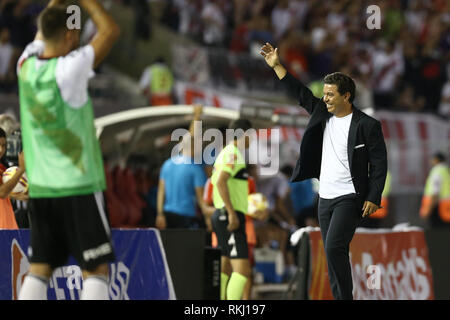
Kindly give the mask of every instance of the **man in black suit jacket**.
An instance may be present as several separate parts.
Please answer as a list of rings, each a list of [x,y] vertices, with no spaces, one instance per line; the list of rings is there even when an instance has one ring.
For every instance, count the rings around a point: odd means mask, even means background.
[[[278,77],[287,87],[289,92],[294,95],[311,116],[302,140],[299,158],[290,181],[300,181],[310,178],[320,179],[318,213],[323,242],[326,254],[331,288],[335,299],[353,299],[352,291],[353,287],[349,257],[349,246],[357,226],[363,218],[375,212],[379,207],[387,173],[387,155],[380,122],[362,112],[353,105],[355,85],[352,79],[346,75],[338,72],[328,75],[324,79],[323,99],[316,98],[309,89],[287,72],[279,61],[277,50],[267,43],[261,49],[261,53],[269,66],[273,68]]]

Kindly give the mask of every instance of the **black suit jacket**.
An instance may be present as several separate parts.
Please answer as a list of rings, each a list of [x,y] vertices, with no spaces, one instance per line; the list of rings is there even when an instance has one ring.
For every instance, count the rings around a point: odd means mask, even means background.
[[[387,173],[387,153],[380,122],[364,113],[353,105],[353,113],[348,136],[348,156],[350,169],[356,193],[360,199],[369,201],[380,206],[381,196],[384,186]],[[313,95],[311,91],[298,80],[288,73],[281,81],[287,86],[289,93],[294,95],[298,99],[300,106],[304,107],[311,116],[302,139],[300,150],[300,155],[290,181],[301,181],[310,178],[319,178],[321,168],[323,135],[326,122],[332,115],[328,111],[324,102]]]

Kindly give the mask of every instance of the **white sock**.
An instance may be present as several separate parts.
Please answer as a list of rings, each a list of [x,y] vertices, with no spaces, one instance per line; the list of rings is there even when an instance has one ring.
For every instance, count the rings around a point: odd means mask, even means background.
[[[81,296],[81,300],[109,300],[108,287],[108,281],[106,277],[91,276],[83,280],[83,287]]]
[[[34,275],[29,274],[26,277],[22,285],[19,295],[18,300],[47,300],[47,281],[44,279]]]

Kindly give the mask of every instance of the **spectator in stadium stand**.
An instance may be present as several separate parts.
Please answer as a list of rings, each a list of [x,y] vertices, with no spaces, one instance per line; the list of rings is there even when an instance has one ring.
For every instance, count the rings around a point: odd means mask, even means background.
[[[234,139],[219,154],[214,164],[214,172],[211,178],[213,186],[213,202],[216,209],[212,217],[212,223],[213,229],[217,236],[218,243],[221,250],[221,264],[222,268],[221,279],[221,300],[240,300],[249,277],[251,276],[251,269],[248,257],[248,247],[245,226],[245,214],[248,209],[248,174],[243,154],[250,144],[250,137],[244,133],[252,127],[251,122],[245,119],[237,119],[230,122],[229,129],[234,129]]]
[[[261,53],[269,67],[273,69],[280,80],[287,87],[289,92],[297,97],[300,106],[304,107],[311,116],[301,143],[300,155],[290,181],[300,181],[310,178],[320,179],[318,216],[327,260],[332,292],[335,299],[353,299],[352,291],[353,287],[351,269],[349,258],[349,246],[358,225],[363,218],[373,213],[379,208],[387,172],[387,153],[380,122],[363,113],[353,105],[355,86],[351,78],[341,73],[334,73],[324,77],[324,95],[322,99],[316,98],[309,89],[287,72],[279,60],[277,49],[267,43],[261,49]]]
[[[445,227],[450,227],[450,174],[448,166],[446,163],[446,159],[443,153],[437,152],[439,153],[434,154],[431,160],[432,167],[426,182],[420,210],[420,215],[422,219],[428,220],[430,227],[434,228]]]
[[[415,96],[415,93],[413,87],[409,85],[405,85],[400,91],[393,104],[394,110],[402,111],[419,112],[423,110],[426,104],[426,99],[422,96]]]
[[[395,90],[404,71],[404,63],[403,56],[401,53],[400,45],[396,45],[394,41],[388,41],[380,40],[373,56],[373,63],[372,84],[374,88],[374,99],[375,107],[387,109],[391,108],[394,102]]]
[[[442,93],[441,99],[438,110],[440,115],[444,116],[445,117],[450,117],[450,77],[448,76],[447,75],[448,79],[446,83],[443,88]],[[448,67],[448,72],[450,75],[450,67]]]
[[[201,18],[204,26],[203,33],[203,41],[205,45],[212,46],[223,46],[226,34],[226,17],[223,12],[224,0],[211,0],[206,3],[201,12]]]
[[[31,41],[33,40],[33,35],[35,32],[35,26],[32,24],[35,20],[35,6],[41,6],[34,4],[28,0],[18,0],[14,1],[10,0],[5,0],[0,2],[0,15],[2,24],[9,29],[11,36],[11,43],[16,49],[21,50]]]
[[[81,300],[108,300],[108,264],[115,260],[111,237],[111,233],[105,213],[102,192],[106,188],[106,184],[100,146],[95,133],[92,103],[88,91],[88,83],[96,66],[106,57],[119,35],[120,28],[97,0],[81,0],[77,2],[93,20],[98,32],[89,44],[78,49],[80,30],[66,28],[70,14],[62,0],[51,0],[38,17],[38,31],[33,42],[26,47],[17,64],[22,135],[29,187],[31,235],[30,268],[19,293],[19,300],[41,300],[47,298],[47,286],[54,269],[66,264],[70,254],[76,259],[82,270],[83,284]]]
[[[0,29],[0,92],[9,92],[16,85],[14,68],[15,64],[13,60],[14,54],[14,49],[10,41],[10,31],[4,27]]]
[[[195,142],[202,144],[194,135],[195,122],[199,121],[202,113],[202,106],[195,106],[194,111],[194,117],[191,123],[189,133],[183,137],[183,154],[166,160],[161,169],[158,186],[157,201],[157,210],[156,225],[158,229],[173,228],[200,228],[200,222],[196,214],[196,206],[198,205],[200,209],[205,216],[211,215],[214,209],[206,205],[203,199],[204,187],[207,179],[202,164],[198,164],[194,163],[195,151]]]
[[[18,169],[11,179],[5,183],[2,182],[2,176],[8,165],[6,162],[5,158],[7,147],[7,138],[6,134],[4,130],[0,128],[0,229],[19,229],[16,221],[14,212],[10,201],[10,197],[14,197],[11,193],[11,192],[17,184],[22,176],[25,172],[25,165],[24,160],[23,153],[19,153],[19,164]],[[14,196],[19,199],[24,200],[21,196]]]
[[[174,80],[173,74],[163,57],[158,57],[155,63],[145,68],[142,74],[139,85],[142,92],[148,99],[149,105],[154,106],[172,105],[174,102],[173,94]]]
[[[10,115],[6,113],[4,114],[0,114],[0,128],[4,130],[7,136],[8,136],[14,132],[16,130],[20,128],[20,126],[14,118]]]

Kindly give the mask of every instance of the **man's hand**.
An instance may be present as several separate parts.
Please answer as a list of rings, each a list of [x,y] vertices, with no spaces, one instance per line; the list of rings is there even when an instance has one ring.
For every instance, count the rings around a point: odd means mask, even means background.
[[[253,213],[254,214],[249,214],[250,217],[254,219],[262,221],[266,221],[269,217],[269,212],[266,208],[266,210],[258,210]]]
[[[375,204],[369,201],[365,201],[362,209],[363,213],[362,217],[364,218],[365,217],[370,215],[379,209],[379,207]]]
[[[228,213],[228,221],[229,221],[227,229],[230,232],[232,232],[239,228],[239,221],[237,216],[236,213],[231,213],[233,214]]]
[[[203,106],[201,105],[194,105],[194,118],[195,120],[199,120],[201,115],[202,115],[203,111]]]
[[[157,215],[155,225],[156,223],[156,227],[161,230],[166,229],[167,225],[165,216],[163,215]]]
[[[272,68],[280,64],[278,54],[277,48],[274,49],[271,44],[267,43],[261,48],[260,54],[264,57],[267,64]]]

